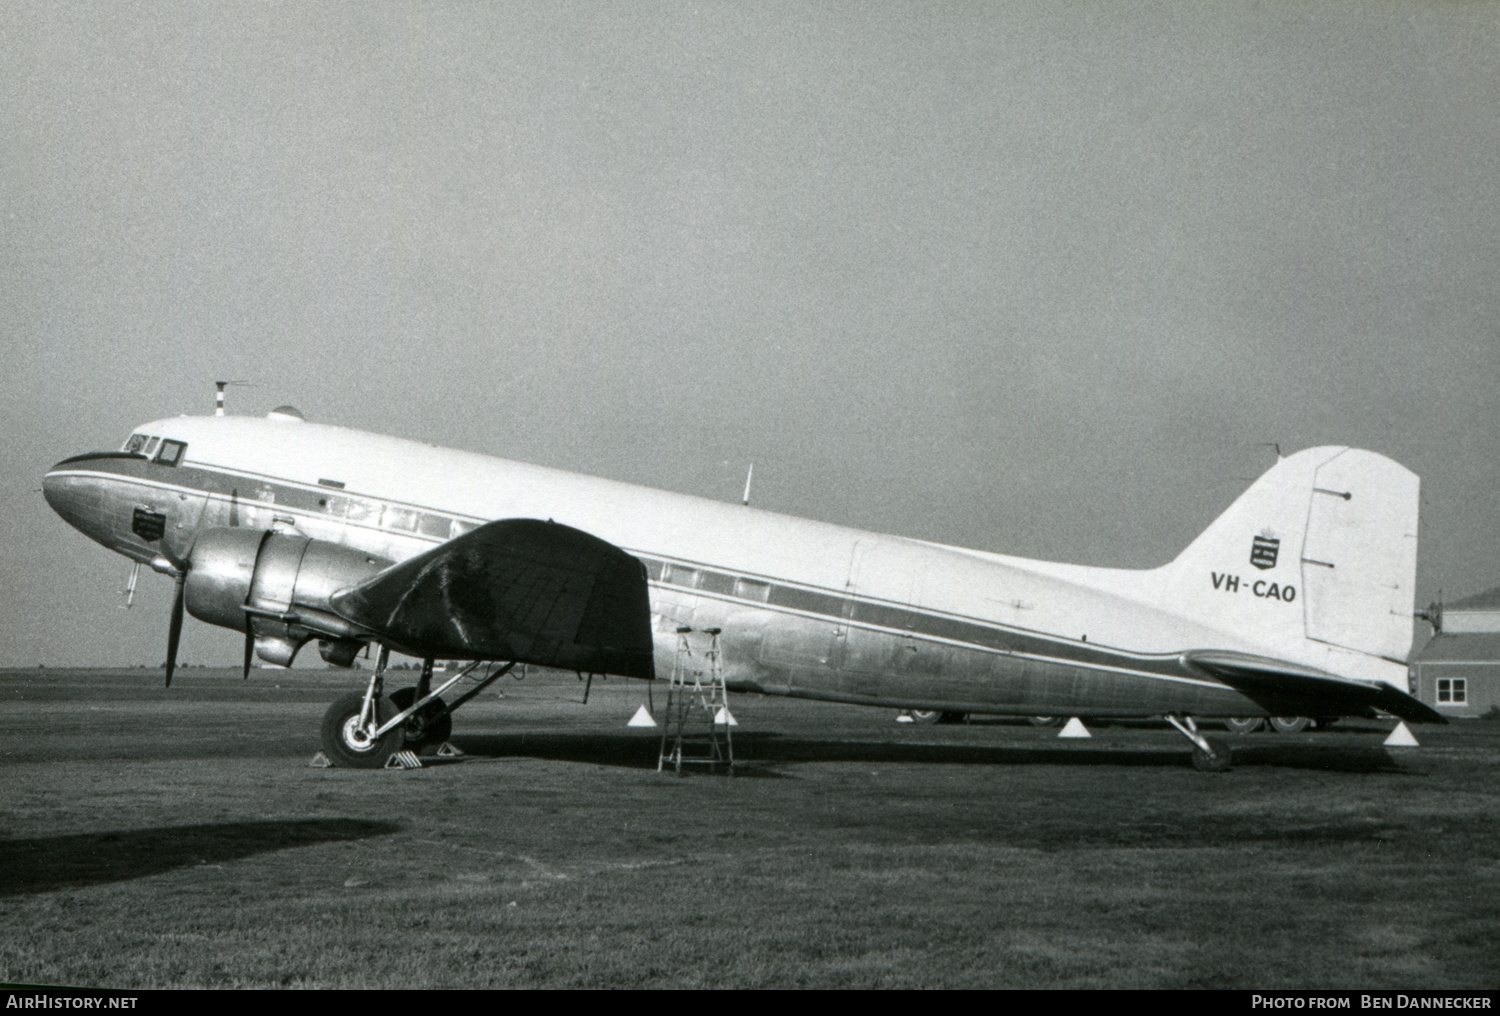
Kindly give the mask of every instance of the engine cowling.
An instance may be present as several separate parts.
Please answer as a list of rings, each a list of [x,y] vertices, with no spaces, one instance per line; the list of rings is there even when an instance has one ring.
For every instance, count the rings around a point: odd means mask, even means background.
[[[331,611],[328,600],[334,592],[367,579],[392,564],[389,560],[342,545],[279,531],[213,527],[200,533],[189,557],[183,595],[187,611],[200,620],[254,635],[257,655],[268,662],[288,666],[304,643],[315,637],[326,640],[325,659],[347,665],[366,632]]]

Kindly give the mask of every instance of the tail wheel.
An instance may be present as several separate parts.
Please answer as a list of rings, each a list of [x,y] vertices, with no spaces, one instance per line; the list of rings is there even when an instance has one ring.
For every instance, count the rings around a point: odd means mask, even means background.
[[[342,697],[334,702],[325,713],[321,729],[323,751],[336,766],[356,768],[382,768],[392,755],[404,746],[405,736],[402,727],[395,727],[378,737],[372,737],[361,727],[360,720],[364,702],[364,693],[356,692]],[[382,696],[374,701],[375,725],[382,725],[397,713],[390,701]]]
[[[941,721],[944,715],[942,711],[936,710],[914,710],[909,711],[914,723],[921,724],[935,724]]]
[[[1293,734],[1300,733],[1308,727],[1311,721],[1306,717],[1271,717],[1269,723],[1276,732],[1283,734]]]
[[[1027,718],[1032,725],[1040,727],[1051,727],[1061,725],[1063,721],[1063,717],[1051,716],[1033,716]]]
[[[1223,722],[1228,730],[1236,734],[1245,735],[1258,731],[1265,725],[1265,717],[1247,717],[1245,718],[1225,718]]]
[[[451,713],[440,698],[425,706],[406,721],[402,726],[405,738],[405,747],[416,750],[441,744],[449,739],[452,729]],[[404,711],[416,701],[416,688],[409,687],[395,691],[389,698],[396,712]]]
[[[1201,772],[1221,773],[1229,771],[1232,766],[1232,750],[1226,746],[1208,739],[1204,739],[1213,750],[1211,754],[1195,746],[1192,755],[1192,764],[1195,769]]]

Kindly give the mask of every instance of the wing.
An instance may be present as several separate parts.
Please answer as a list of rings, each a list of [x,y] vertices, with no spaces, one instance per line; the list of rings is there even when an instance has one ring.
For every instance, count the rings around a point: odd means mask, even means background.
[[[569,526],[529,519],[509,519],[489,523],[333,595],[332,608],[349,621],[382,635],[407,652],[435,658],[512,660],[563,669],[646,678],[654,677],[647,577],[644,565],[616,546]]]
[[[1414,697],[1388,685],[1354,681],[1308,667],[1242,653],[1199,651],[1184,654],[1184,660],[1217,678],[1266,708],[1273,715],[1371,715],[1376,709],[1413,722],[1448,723],[1444,716]]]

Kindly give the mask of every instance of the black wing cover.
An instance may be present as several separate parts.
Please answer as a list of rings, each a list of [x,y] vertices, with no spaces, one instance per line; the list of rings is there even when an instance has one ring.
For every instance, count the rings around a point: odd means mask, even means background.
[[[647,577],[644,564],[614,545],[569,526],[529,519],[508,519],[489,523],[332,596],[332,605],[343,617],[386,637],[405,651],[436,658],[509,660],[577,671],[647,678],[654,677]]]

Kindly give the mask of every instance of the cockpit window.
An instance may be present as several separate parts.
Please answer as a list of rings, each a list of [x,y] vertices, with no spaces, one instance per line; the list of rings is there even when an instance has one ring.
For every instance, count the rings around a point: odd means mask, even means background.
[[[159,439],[154,436],[149,438],[143,450],[143,454],[150,456],[156,448]]]
[[[184,442],[169,440],[164,440],[161,445],[161,449],[156,459],[158,463],[170,466],[175,466],[179,463],[186,446]]]
[[[133,434],[127,441],[123,450],[127,453],[140,453],[146,440],[146,436],[142,434]]]

